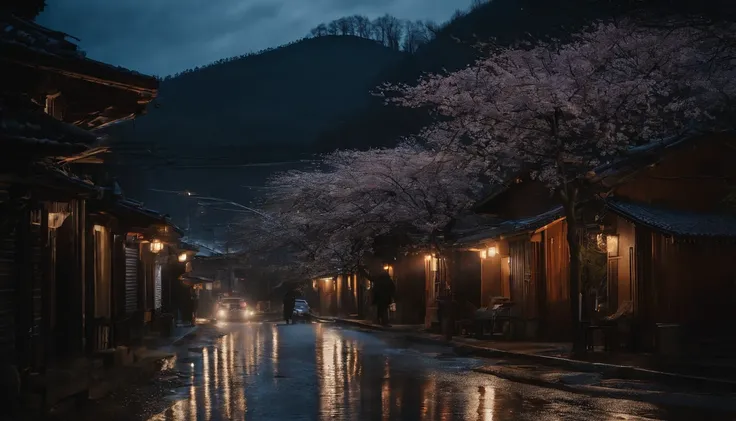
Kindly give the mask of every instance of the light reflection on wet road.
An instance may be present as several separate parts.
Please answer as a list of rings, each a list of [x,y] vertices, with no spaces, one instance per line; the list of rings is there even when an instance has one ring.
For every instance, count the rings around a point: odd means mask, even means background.
[[[204,342],[191,344],[179,350],[177,362],[178,377],[187,384],[167,398],[149,396],[144,404],[127,406],[114,411],[102,404],[89,418],[81,415],[76,419],[175,421],[194,420],[410,420],[541,420],[716,419],[682,410],[672,411],[646,404],[619,400],[599,399],[514,383],[469,370],[489,362],[443,354],[449,350],[435,347],[411,348],[389,338],[351,330],[342,330],[322,324],[289,326],[265,323],[261,324],[229,324],[216,327],[202,327],[200,335],[214,337],[209,346]]]

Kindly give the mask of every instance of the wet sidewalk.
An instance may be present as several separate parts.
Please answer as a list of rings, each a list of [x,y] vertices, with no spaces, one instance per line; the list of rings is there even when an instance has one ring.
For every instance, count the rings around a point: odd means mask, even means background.
[[[571,343],[525,341],[483,340],[456,336],[449,342],[441,335],[427,332],[421,325],[399,325],[387,327],[374,324],[369,321],[339,318],[322,318],[338,324],[365,329],[403,334],[407,340],[414,343],[450,345],[460,355],[499,359],[513,363],[497,365],[492,368],[486,368],[483,372],[518,381],[602,396],[634,399],[638,396],[647,401],[657,400],[660,394],[698,390],[708,393],[731,396],[736,390],[736,380],[728,377],[698,374],[698,367],[691,364],[688,370],[676,370],[677,365],[660,363],[662,359],[652,356],[591,352],[579,358],[571,358]],[[582,384],[569,384],[569,379],[585,379]],[[652,365],[652,360],[659,361],[659,365]],[[646,393],[640,389],[653,390]]]
[[[158,333],[152,332],[143,337],[140,345],[132,347],[120,347],[96,353],[90,357],[81,357],[65,363],[58,363],[48,368],[45,374],[31,379],[29,394],[24,395],[23,411],[28,418],[41,416],[45,412],[55,413],[67,411],[89,400],[97,400],[124,386],[149,378],[159,371],[164,369],[173,356],[172,352],[166,349],[187,338],[193,337],[197,333],[198,325],[193,326],[178,326],[173,329],[170,336],[162,336]]]

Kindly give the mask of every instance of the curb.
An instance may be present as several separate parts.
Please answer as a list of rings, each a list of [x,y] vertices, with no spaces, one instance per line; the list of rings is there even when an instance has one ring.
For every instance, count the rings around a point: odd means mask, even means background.
[[[658,405],[697,408],[705,407],[722,411],[732,412],[736,411],[736,400],[733,396],[723,395],[700,395],[677,392],[655,391],[610,388],[602,386],[566,384],[558,381],[551,381],[532,375],[525,375],[520,372],[514,373],[515,370],[502,367],[486,367],[471,370],[475,372],[486,374],[520,383],[549,388],[596,397],[638,401]]]
[[[449,342],[421,335],[406,335],[407,340],[414,342],[452,346],[455,352],[464,355],[473,355],[486,358],[510,358],[532,362],[546,366],[564,368],[584,372],[600,373],[607,376],[631,380],[642,380],[660,382],[673,384],[680,383],[695,387],[714,387],[731,391],[736,391],[736,382],[727,380],[677,374],[645,369],[639,367],[579,361],[566,358],[516,352],[477,346],[453,340]]]
[[[400,334],[407,334],[407,330],[398,329],[389,327],[385,327],[375,324],[365,323],[361,321],[345,319],[329,319],[313,316],[314,318],[323,322],[352,327],[369,330],[389,333]]]
[[[506,358],[527,361],[546,366],[563,368],[582,372],[597,373],[607,376],[629,380],[639,380],[659,382],[673,384],[686,384],[693,387],[713,387],[731,392],[736,392],[736,381],[664,372],[636,367],[603,363],[595,363],[575,360],[566,358],[504,350],[493,348],[478,346],[455,340],[447,341],[443,339],[420,334],[404,332],[407,340],[411,342],[452,347],[454,352],[461,355],[468,355],[486,358]],[[332,319],[334,323],[376,331],[400,333],[389,328],[343,319]]]

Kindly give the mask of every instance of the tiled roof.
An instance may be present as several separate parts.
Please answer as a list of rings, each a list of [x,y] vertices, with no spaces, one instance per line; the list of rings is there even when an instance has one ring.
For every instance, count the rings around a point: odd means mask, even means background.
[[[606,202],[609,209],[625,218],[666,234],[678,236],[697,237],[729,238],[736,237],[736,216],[714,213],[701,213],[689,211],[671,209],[647,204],[627,202],[615,199],[610,199]]]
[[[128,199],[121,199],[117,201],[118,205],[131,211],[133,211],[159,221],[173,228],[178,234],[183,235],[184,231],[180,228],[171,222],[170,217],[157,211],[150,209],[144,207],[142,203]]]
[[[78,145],[83,146],[82,150],[98,142],[98,136],[72,125],[57,120],[47,114],[38,106],[26,99],[18,97],[0,97],[0,140],[20,142],[41,146],[46,145]]]
[[[9,48],[18,48],[48,57],[58,58],[67,63],[75,62],[84,64],[85,69],[104,73],[108,76],[116,75],[126,77],[126,83],[133,83],[139,85],[143,88],[155,91],[158,85],[154,78],[122,67],[111,65],[86,58],[86,54],[74,43],[66,39],[74,37],[64,33],[46,28],[33,22],[23,20],[13,16],[0,16],[0,45]]]
[[[491,226],[480,226],[475,233],[468,233],[457,240],[455,245],[469,245],[486,240],[493,239],[518,233],[525,231],[535,230],[562,217],[563,213],[562,207],[558,206],[544,213],[531,217],[512,220],[507,220]]]

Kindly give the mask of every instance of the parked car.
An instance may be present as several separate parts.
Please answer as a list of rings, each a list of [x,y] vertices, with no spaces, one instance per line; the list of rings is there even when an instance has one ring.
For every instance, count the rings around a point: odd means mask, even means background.
[[[298,299],[295,301],[295,305],[293,313],[293,318],[294,322],[303,322],[305,323],[311,321],[311,309],[307,301],[303,299]]]
[[[246,320],[250,318],[254,315],[254,311],[248,307],[246,302],[243,298],[235,297],[223,297],[215,304],[215,320]]]

